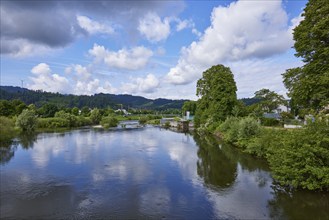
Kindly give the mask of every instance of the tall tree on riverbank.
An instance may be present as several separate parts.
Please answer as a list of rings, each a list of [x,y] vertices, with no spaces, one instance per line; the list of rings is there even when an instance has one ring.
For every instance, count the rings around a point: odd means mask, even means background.
[[[195,126],[197,127],[208,122],[214,123],[225,120],[227,116],[231,115],[233,107],[237,104],[237,98],[236,93],[237,89],[232,72],[229,68],[222,65],[217,65],[212,67],[204,72],[202,78],[198,80],[197,85],[197,90],[196,95],[201,98],[197,101],[197,109],[195,115]]]
[[[317,111],[329,104],[329,24],[329,5],[328,0],[309,0],[303,14],[304,19],[294,30],[294,38],[295,42],[294,47],[297,53],[294,55],[302,58],[305,65],[301,67],[289,69],[283,74],[284,83],[289,92],[289,95],[297,106],[304,108],[310,108]]]
[[[255,92],[255,94],[254,98],[261,100],[257,105],[260,105],[262,110],[268,113],[271,112],[279,107],[279,105],[284,104],[285,104],[285,101],[283,96],[278,94],[275,92],[268,89],[262,89],[260,90]]]

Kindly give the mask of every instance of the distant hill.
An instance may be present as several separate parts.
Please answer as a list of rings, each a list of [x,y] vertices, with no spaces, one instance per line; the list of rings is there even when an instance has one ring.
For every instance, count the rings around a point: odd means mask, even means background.
[[[184,102],[189,100],[179,100],[163,99],[161,98],[152,100],[140,96],[107,94],[101,93],[89,96],[85,95],[68,95],[57,93],[46,92],[38,90],[38,91],[31,90],[19,87],[7,86],[0,86],[0,99],[10,100],[17,99],[21,100],[27,104],[34,104],[39,107],[46,103],[52,103],[58,106],[67,107],[76,107],[81,108],[85,106],[93,108],[101,108],[110,107],[116,109],[122,106],[125,108],[148,109],[156,110],[177,109],[181,109]]]

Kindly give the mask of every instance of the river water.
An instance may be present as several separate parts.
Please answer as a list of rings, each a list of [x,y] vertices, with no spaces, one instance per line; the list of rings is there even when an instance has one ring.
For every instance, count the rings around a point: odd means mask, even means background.
[[[22,137],[8,148],[1,148],[0,213],[1,219],[134,219],[256,219],[329,219],[328,193],[317,193],[305,191],[288,191],[278,186],[271,177],[267,164],[263,161],[242,153],[235,148],[219,141],[210,136],[201,137],[194,135],[179,133],[154,127],[148,127],[139,129],[111,131],[88,129],[70,131],[62,133],[42,133],[34,136]]]

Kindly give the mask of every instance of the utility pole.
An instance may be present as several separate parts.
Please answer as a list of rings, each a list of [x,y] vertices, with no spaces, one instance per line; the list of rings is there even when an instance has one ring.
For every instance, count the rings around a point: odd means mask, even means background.
[[[21,88],[23,88],[24,84],[24,80],[21,80]]]

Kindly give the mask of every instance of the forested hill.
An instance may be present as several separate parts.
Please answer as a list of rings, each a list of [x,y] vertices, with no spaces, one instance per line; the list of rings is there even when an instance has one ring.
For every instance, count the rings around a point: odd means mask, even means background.
[[[19,87],[7,86],[0,86],[0,94],[1,99],[9,100],[18,99],[28,104],[34,104],[39,107],[47,103],[51,103],[56,105],[60,107],[76,107],[81,108],[85,106],[93,108],[103,108],[110,107],[116,109],[122,106],[124,108],[129,108],[152,109],[156,110],[177,109],[181,109],[183,104],[186,100],[176,100],[164,99],[160,98],[154,100],[145,98],[140,96],[124,95],[105,94],[101,93],[89,96],[85,95],[68,95],[57,93],[53,93],[41,91],[35,91]]]

